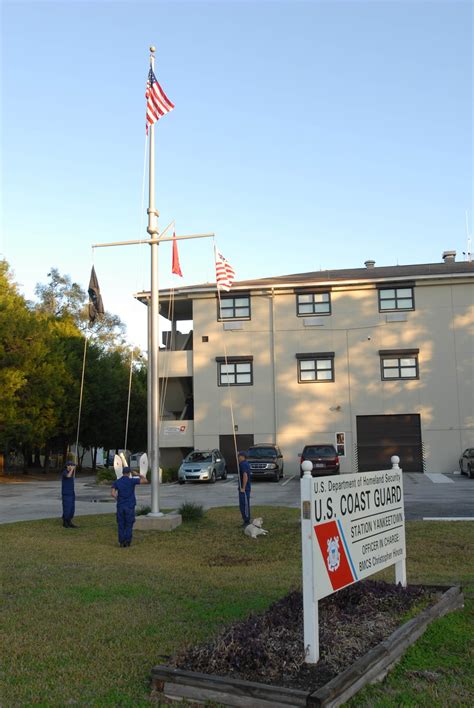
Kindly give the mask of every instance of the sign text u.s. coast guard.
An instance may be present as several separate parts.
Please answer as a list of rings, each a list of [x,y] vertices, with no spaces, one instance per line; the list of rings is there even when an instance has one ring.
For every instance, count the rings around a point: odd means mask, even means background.
[[[403,501],[403,478],[400,468],[384,471],[361,473],[331,477],[323,477],[311,480],[311,524],[314,531],[313,554],[315,581],[315,599],[320,599],[348,585],[366,577],[406,558],[404,506]]]

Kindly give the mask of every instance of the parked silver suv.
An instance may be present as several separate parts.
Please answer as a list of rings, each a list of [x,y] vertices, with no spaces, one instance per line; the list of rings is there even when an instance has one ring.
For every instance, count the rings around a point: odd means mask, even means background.
[[[268,478],[276,482],[284,476],[284,463],[283,456],[279,447],[274,444],[262,444],[251,445],[247,452],[247,460],[249,464],[253,480],[258,479],[263,479]]]

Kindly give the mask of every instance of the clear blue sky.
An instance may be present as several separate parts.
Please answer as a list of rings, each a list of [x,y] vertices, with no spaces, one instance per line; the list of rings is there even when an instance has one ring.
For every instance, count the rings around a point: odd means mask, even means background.
[[[235,268],[239,280],[330,268],[362,266],[369,257],[379,265],[440,261],[443,250],[466,251],[465,211],[472,223],[473,185],[473,64],[472,60],[473,14],[471,2],[385,1],[179,2],[3,2],[2,6],[2,99],[3,255],[12,267],[22,292],[32,299],[35,283],[46,282],[49,268],[55,266],[86,288],[92,261],[91,243],[146,237],[146,221],[141,210],[144,149],[145,86],[150,44],[157,46],[156,75],[176,108],[157,123],[157,203],[162,228],[175,218],[177,233],[215,232],[218,247]],[[132,293],[149,286],[149,248],[145,246],[95,250],[94,261],[106,307],[126,321],[130,342],[146,346],[145,308],[133,300]],[[168,243],[160,247],[161,287],[214,280],[212,241],[180,242],[179,250],[184,279],[171,276],[171,250]]]

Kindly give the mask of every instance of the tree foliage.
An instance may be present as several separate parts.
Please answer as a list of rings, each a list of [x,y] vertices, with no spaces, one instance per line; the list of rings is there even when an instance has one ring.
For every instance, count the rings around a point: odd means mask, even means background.
[[[56,268],[52,268],[48,274],[49,281],[45,284],[38,284],[35,289],[35,293],[38,298],[38,302],[34,309],[51,317],[64,320],[71,319],[79,331],[92,335],[96,343],[105,348],[116,349],[126,347],[125,332],[125,326],[118,316],[106,311],[104,315],[100,317],[90,326],[89,321],[87,295],[80,285],[72,281],[70,275],[61,275]]]
[[[125,342],[125,326],[115,314],[107,313],[92,326],[88,326],[87,295],[80,286],[54,268],[48,273],[49,283],[36,286],[37,304],[28,303],[19,292],[6,261],[0,260],[0,451],[21,450],[29,460],[34,451],[42,450],[48,458],[50,452],[64,452],[76,441],[84,351],[86,356],[79,436],[80,445],[89,448],[118,448],[124,445],[131,353]],[[129,441],[143,450],[146,442],[146,367],[142,364],[133,367]]]

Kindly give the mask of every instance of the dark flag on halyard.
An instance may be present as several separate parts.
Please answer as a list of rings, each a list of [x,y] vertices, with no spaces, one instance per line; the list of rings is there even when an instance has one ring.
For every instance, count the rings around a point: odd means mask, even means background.
[[[95,321],[98,315],[103,315],[105,311],[104,308],[99,286],[94,266],[92,266],[90,280],[88,288],[89,300],[89,324],[92,325]]]

